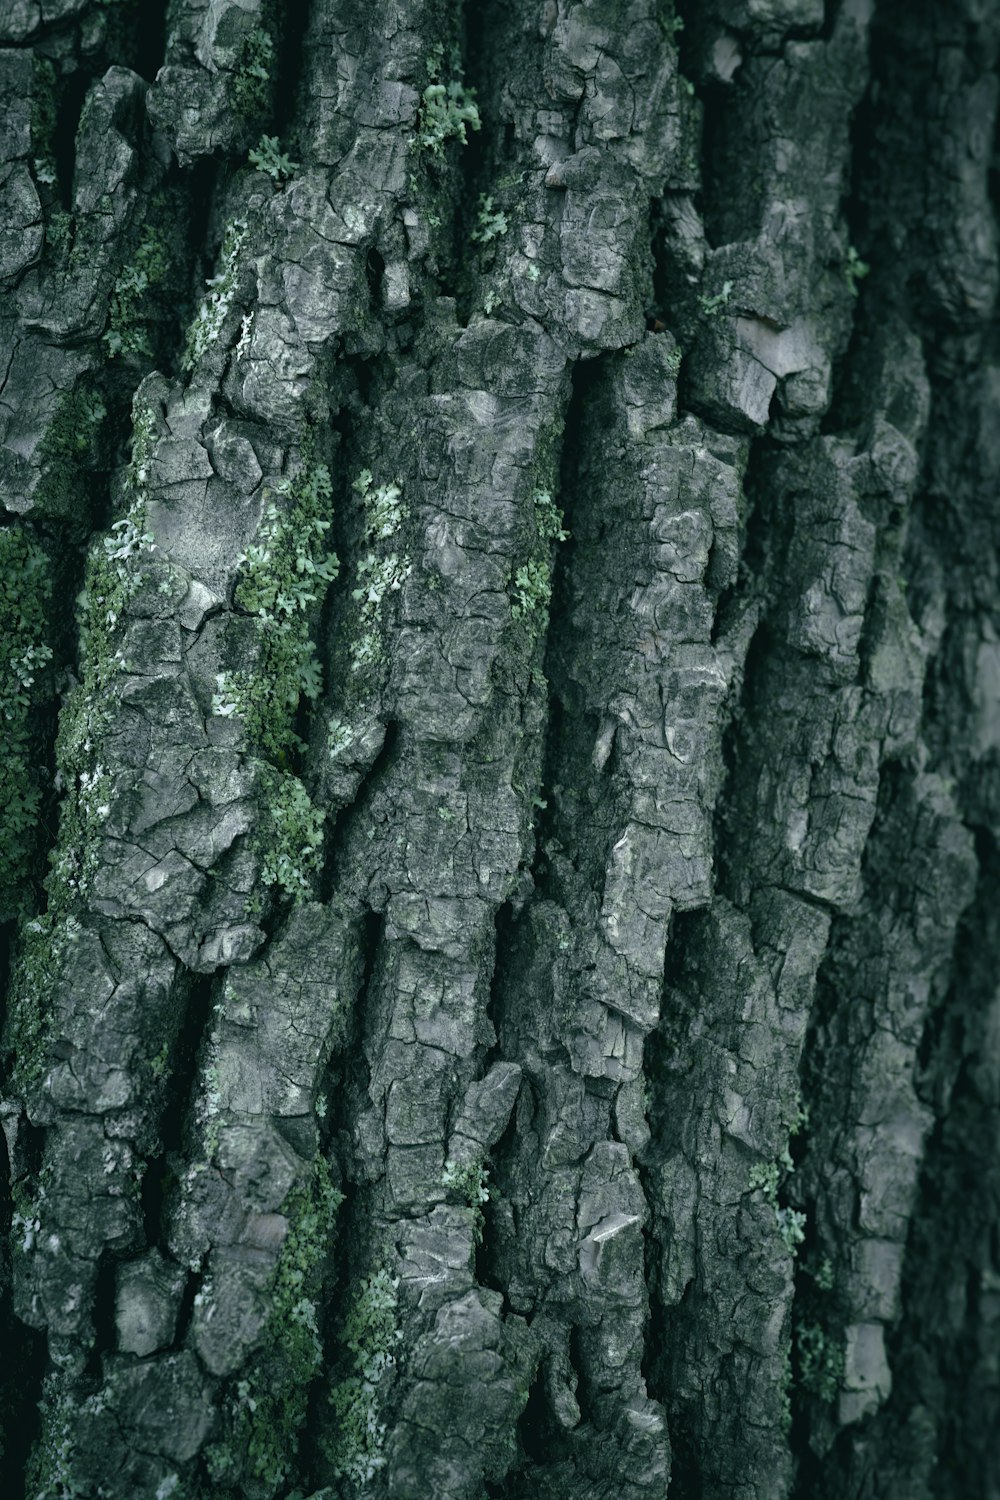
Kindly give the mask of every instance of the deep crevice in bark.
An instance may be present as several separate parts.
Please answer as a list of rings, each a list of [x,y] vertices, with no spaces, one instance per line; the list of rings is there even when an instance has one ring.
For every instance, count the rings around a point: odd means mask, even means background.
[[[11,971],[12,946],[16,931],[16,924],[12,922],[0,923],[0,1038],[4,1035],[8,1008]],[[3,1078],[3,1087],[5,1090],[7,1079]]]
[[[543,1361],[529,1389],[528,1397],[517,1430],[520,1447],[533,1468],[542,1467],[551,1462],[560,1445],[560,1434],[554,1421],[545,1387],[545,1365]]]
[[[115,1309],[116,1277],[119,1262],[117,1257],[106,1248],[100,1256],[94,1288],[92,1312],[93,1322],[93,1343],[83,1378],[94,1382],[95,1389],[101,1378],[103,1356],[112,1352],[116,1343]]]
[[[305,44],[312,10],[311,0],[284,0],[277,10],[279,21],[279,45],[277,51],[276,84],[274,91],[273,132],[281,138],[293,123],[299,111],[299,92]]]
[[[25,1231],[18,1217],[17,1192],[5,1132],[0,1130],[0,1346],[4,1350],[0,1367],[0,1489],[13,1500],[23,1500],[25,1465],[40,1427],[39,1408],[43,1378],[47,1363],[47,1341],[44,1332],[28,1327],[14,1315],[11,1296],[13,1237],[22,1238]],[[29,1129],[26,1122],[19,1127],[22,1133]]]
[[[883,1420],[902,1436],[909,1413],[925,1404],[937,1415],[934,1450],[942,1497],[989,1492],[1000,1476],[992,1425],[989,1421],[991,1366],[988,1330],[996,1326],[996,1313],[979,1312],[979,1298],[995,1285],[1000,1269],[995,1227],[1000,1219],[1000,1170],[995,1152],[1000,1112],[987,1055],[992,1015],[996,1008],[996,972],[990,957],[1000,936],[1000,849],[990,832],[979,830],[980,874],[975,898],[961,922],[956,943],[954,978],[941,1010],[959,1022],[953,1029],[929,1018],[938,1040],[931,1072],[945,1085],[934,1100],[939,1114],[927,1146],[903,1264],[902,1315],[889,1344],[896,1387]]]
[[[141,10],[141,18],[135,28],[135,49],[132,55],[132,65],[137,73],[152,84],[165,59],[168,0],[144,0]]]
[[[169,188],[175,181],[178,194],[184,200],[187,215],[186,238],[189,247],[187,285],[173,311],[172,322],[168,323],[158,349],[160,369],[171,378],[179,379],[187,329],[204,290],[201,262],[211,223],[215,202],[225,180],[225,168],[207,156],[195,162],[190,168],[182,169],[173,164],[167,174],[165,186]]]
[[[178,1305],[175,1332],[172,1347],[176,1350],[183,1349],[186,1345],[194,1314],[197,1297],[203,1286],[205,1278],[203,1273],[188,1271],[183,1291]]]
[[[503,1055],[500,1034],[501,984],[505,978],[505,965],[516,941],[516,931],[519,915],[512,901],[508,900],[498,907],[494,917],[495,947],[489,994],[486,1003],[486,1017],[496,1039],[484,1055],[480,1070],[480,1076],[485,1076],[494,1063]]]
[[[76,149],[76,136],[84,104],[92,79],[88,72],[81,70],[72,73],[64,82],[56,110],[56,123],[52,139],[52,150],[56,167],[57,186],[63,209],[68,212],[72,210]]]
[[[150,1184],[148,1204],[144,1201],[147,1227],[159,1226],[159,1238],[151,1242],[169,1254],[163,1238],[165,1233],[164,1214],[169,1211],[170,1201],[183,1161],[183,1153],[193,1128],[202,1085],[201,1070],[213,1019],[216,1000],[221,991],[224,974],[187,975],[186,993],[181,1001],[182,1017],[172,1049],[173,1054],[159,1119],[161,1152],[146,1168],[152,1171],[162,1159],[166,1169]]]
[[[34,1500],[25,1494],[25,1472],[31,1452],[41,1429],[40,1407],[43,1381],[48,1361],[46,1338],[44,1332],[30,1328],[18,1320],[8,1308],[4,1297],[0,1302],[0,1337],[4,1353],[3,1373],[0,1377],[0,1430],[4,1436],[0,1448],[0,1482],[4,1496],[12,1500]]]

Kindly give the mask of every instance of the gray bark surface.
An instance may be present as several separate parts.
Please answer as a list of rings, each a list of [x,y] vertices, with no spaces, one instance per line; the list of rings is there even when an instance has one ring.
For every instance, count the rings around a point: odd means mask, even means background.
[[[985,0],[489,0],[153,0],[0,0],[0,352],[0,702],[7,746],[0,772],[0,1213],[0,1495],[9,1500],[996,1500],[1000,1495],[1000,487],[996,107],[1000,10]]]

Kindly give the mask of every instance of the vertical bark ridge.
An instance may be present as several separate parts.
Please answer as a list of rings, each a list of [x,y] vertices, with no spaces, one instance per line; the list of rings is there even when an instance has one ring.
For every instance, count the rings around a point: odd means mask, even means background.
[[[794,1473],[788,1446],[792,1269],[805,1224],[791,1185],[790,1135],[800,1131],[799,1064],[815,979],[834,913],[857,904],[862,853],[875,809],[880,750],[912,737],[920,683],[885,671],[886,653],[905,654],[908,621],[878,604],[872,585],[892,568],[899,542],[879,534],[916,479],[915,432],[892,429],[816,437],[832,395],[832,366],[850,331],[850,257],[839,209],[849,164],[847,122],[865,79],[865,28],[860,15],[844,7],[821,40],[715,32],[696,24],[689,63],[710,91],[713,112],[706,228],[718,249],[700,250],[690,206],[668,200],[663,264],[681,293],[680,333],[689,346],[681,397],[718,424],[769,433],[755,445],[752,471],[762,549],[754,560],[764,613],[747,664],[742,705],[729,741],[730,770],[719,826],[719,894],[704,917],[689,918],[668,984],[654,1116],[664,1122],[652,1159],[660,1184],[668,1408],[679,1436],[678,1486],[704,1494],[787,1494]],[[922,375],[906,338],[882,355],[876,410],[895,410]],[[825,182],[795,222],[779,277],[765,227],[812,172]],[[716,1045],[699,1067],[708,1087],[692,1087],[691,1058],[702,1035]],[[728,109],[719,96],[735,48],[742,58]],[[815,283],[824,279],[831,290],[825,317],[815,318]],[[701,273],[700,321],[683,298]],[[758,174],[745,168],[755,144],[770,165]],[[783,147],[780,166],[774,154],[777,140],[803,142],[804,150]],[[821,142],[814,121],[822,113],[833,126]],[[792,122],[810,113],[808,131]]]
[[[955,7],[938,14],[922,36],[928,17],[887,6],[876,11],[873,64],[879,92],[867,113],[870,141],[896,144],[892,175],[871,154],[860,193],[873,269],[867,312],[905,319],[921,338],[931,396],[918,495],[897,564],[927,675],[916,745],[897,745],[869,854],[865,914],[844,921],[831,950],[833,1008],[818,1024],[811,1068],[818,1081],[817,1137],[804,1166],[804,1181],[817,1193],[820,1234],[803,1300],[800,1350],[814,1458],[803,1471],[804,1492],[955,1494],[990,1483],[985,1452],[956,1413],[978,1388],[975,1375],[952,1410],[941,1398],[921,1328],[942,1325],[926,1282],[928,1191],[939,1201],[967,1171],[953,1145],[941,1178],[943,1124],[963,1048],[952,1043],[969,1003],[962,984],[971,921],[984,921],[974,895],[989,867],[990,819],[982,820],[981,790],[990,785],[990,734],[972,730],[982,693],[971,686],[967,665],[992,629],[977,603],[996,567],[991,543],[972,554],[982,521],[954,517],[970,504],[980,518],[996,511],[987,500],[995,465],[982,438],[981,391],[989,388],[996,279],[995,227],[989,203],[985,146],[995,119],[995,28]],[[935,1218],[941,1238],[973,1287],[983,1273],[981,1215],[995,1214],[995,1196],[987,1178],[970,1223],[956,1234]],[[911,129],[918,76],[932,128]],[[964,1296],[960,1294],[946,1317],[954,1340],[963,1338]],[[861,1230],[847,1255],[841,1226],[851,1213]],[[904,840],[913,850],[903,868],[927,872],[896,884]],[[975,1032],[993,1001],[986,987],[973,1007]],[[971,1096],[989,1134],[990,1104],[974,1088]],[[957,180],[947,165],[958,149],[969,163]],[[953,467],[945,495],[938,478],[945,451]],[[848,381],[847,399],[860,408],[864,386]],[[898,214],[890,247],[880,236],[893,210]],[[824,1253],[829,1269],[819,1292],[814,1279]],[[954,226],[962,224],[965,250],[955,255]],[[890,418],[898,426],[906,408],[898,400]],[[956,402],[952,393],[964,387],[972,399]],[[835,1396],[834,1413],[816,1395]],[[850,1046],[852,1067],[834,1039]]]

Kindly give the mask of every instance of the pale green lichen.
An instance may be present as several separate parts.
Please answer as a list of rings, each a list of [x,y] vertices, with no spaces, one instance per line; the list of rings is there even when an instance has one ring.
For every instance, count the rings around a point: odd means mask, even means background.
[[[23,924],[14,952],[6,1039],[13,1057],[18,1088],[26,1092],[38,1084],[44,1075],[49,1045],[52,1035],[54,990],[64,966],[72,957],[71,951],[82,930],[78,920],[68,915],[56,918],[50,911]]]
[[[268,106],[276,46],[270,33],[262,27],[255,27],[249,31],[241,47],[232,88],[232,101],[236,114],[249,121],[262,114]]]
[[[42,795],[44,761],[39,737],[38,718],[43,704],[50,697],[52,649],[49,640],[53,590],[52,568],[47,554],[22,524],[0,530],[0,726],[4,741],[4,753],[0,763],[0,921],[7,921],[22,911],[31,899]]]
[[[493,206],[493,198],[485,194],[480,194],[477,210],[477,219],[476,226],[471,232],[470,238],[477,243],[487,244],[507,233],[509,226],[508,216],[501,210],[495,210]]]
[[[259,171],[269,176],[276,182],[282,182],[293,175],[299,165],[286,154],[280,151],[279,137],[266,135],[261,136],[256,148],[249,151],[248,162]]]
[[[442,1185],[472,1207],[477,1207],[489,1201],[490,1195],[488,1185],[489,1171],[482,1159],[478,1158],[461,1164],[451,1159],[446,1160],[442,1176]]]
[[[798,1327],[796,1335],[796,1350],[800,1381],[803,1388],[826,1403],[831,1403],[837,1399],[844,1371],[844,1353],[840,1343],[829,1336],[819,1324],[805,1323]]]
[[[562,514],[548,490],[539,488],[532,492],[532,512],[535,534],[535,544],[532,556],[514,571],[512,595],[511,616],[515,621],[534,613],[547,610],[551,600],[553,563],[552,543],[567,541],[569,533],[564,527]]]
[[[86,506],[81,508],[80,501],[86,473],[97,465],[102,431],[107,409],[100,395],[82,382],[61,398],[38,451],[41,472],[34,496],[34,508],[45,515],[56,515],[78,534],[89,528]]]
[[[318,1323],[318,1306],[342,1193],[333,1185],[326,1160],[317,1158],[308,1177],[293,1188],[281,1209],[289,1223],[268,1296],[269,1313],[245,1377],[238,1382],[224,1412],[225,1435],[206,1452],[208,1470],[220,1496],[243,1495],[262,1484],[273,1494],[294,1470],[300,1435],[306,1419],[310,1388],[322,1365],[323,1352]]]
[[[149,334],[151,293],[164,282],[170,267],[168,248],[164,234],[153,225],[145,225],[134,258],[119,273],[109,307],[109,324],[102,337],[105,350],[111,357],[134,354],[150,357],[153,352]]]
[[[80,613],[82,680],[74,689],[61,716],[56,752],[59,775],[67,790],[60,812],[59,837],[47,883],[50,912],[86,891],[97,868],[100,826],[110,812],[110,777],[100,757],[101,740],[109,723],[114,681],[124,665],[114,643],[118,626],[130,600],[145,581],[139,560],[154,549],[154,540],[146,528],[147,483],[155,435],[155,414],[138,399],[134,405],[132,456],[125,476],[126,511],[91,550],[86,566]]]
[[[262,861],[262,878],[266,884],[277,886],[293,900],[311,895],[311,878],[320,867],[324,840],[324,813],[313,804],[300,780],[296,776],[267,767],[263,775],[265,820],[257,841]]]
[[[786,1174],[794,1170],[792,1160],[786,1145],[777,1161],[754,1163],[748,1175],[748,1187],[750,1191],[760,1191],[774,1211],[775,1223],[787,1249],[794,1254],[805,1237],[806,1217],[805,1212],[777,1204],[779,1187]]]
[[[366,1487],[385,1462],[383,1450],[386,1429],[381,1417],[383,1380],[396,1363],[395,1350],[402,1336],[398,1323],[398,1280],[383,1268],[360,1282],[353,1296],[341,1337],[346,1373],[334,1385],[328,1397],[337,1432],[327,1451],[335,1477],[349,1480],[360,1489]]]
[[[843,272],[844,278],[853,297],[857,297],[859,290],[859,282],[869,274],[870,270],[869,264],[863,261],[853,245],[849,245],[843,263]]]
[[[206,283],[207,289],[192,323],[188,330],[182,364],[186,371],[191,372],[208,351],[216,344],[235,301],[238,282],[240,253],[248,237],[249,229],[246,219],[239,218],[232,221],[225,231],[219,258],[219,271]]]
[[[426,62],[428,82],[421,96],[415,141],[418,148],[437,158],[443,158],[446,143],[454,139],[465,145],[468,139],[468,129],[480,131],[481,121],[474,90],[465,87],[461,80],[454,77],[446,83],[440,78],[445,66],[446,54],[444,44],[438,43],[431,51]],[[460,59],[453,48],[448,55],[448,65],[453,74],[460,70]]]
[[[378,663],[383,657],[382,630],[383,606],[389,595],[399,591],[413,569],[408,555],[385,551],[379,544],[383,544],[399,531],[407,515],[400,486],[394,483],[375,486],[371,470],[364,469],[351,486],[361,498],[365,511],[364,535],[371,548],[358,562],[356,571],[358,582],[352,590],[352,597],[360,606],[360,627],[350,646],[351,671],[357,673]]]
[[[223,717],[239,714],[253,747],[271,762],[283,767],[290,751],[302,747],[294,731],[294,718],[301,696],[315,702],[321,688],[321,670],[309,627],[327,586],[337,577],[340,562],[327,545],[332,484],[327,465],[311,461],[275,486],[276,500],[268,503],[256,538],[240,559],[241,571],[235,594],[237,604],[257,619],[260,659],[253,671],[219,673],[213,711]]]
[[[262,881],[294,899],[308,895],[322,856],[325,816],[312,802],[302,782],[288,769],[289,756],[303,747],[293,727],[300,699],[317,700],[323,679],[310,629],[325,591],[340,570],[337,557],[326,545],[333,483],[326,465],[310,459],[275,487],[275,499],[268,502],[257,535],[240,560],[241,570],[235,593],[236,604],[256,620],[258,656],[252,669],[219,672],[212,712],[221,717],[239,717],[251,749],[266,761],[261,776],[264,816],[253,839],[260,855]]]
[[[537,610],[547,608],[551,598],[551,567],[545,560],[532,558],[515,571],[513,583],[513,600],[511,608],[511,616],[515,621]]]
[[[732,281],[726,280],[718,293],[711,295],[703,294],[699,296],[698,301],[701,312],[706,316],[712,317],[718,314],[729,302],[734,288]]]

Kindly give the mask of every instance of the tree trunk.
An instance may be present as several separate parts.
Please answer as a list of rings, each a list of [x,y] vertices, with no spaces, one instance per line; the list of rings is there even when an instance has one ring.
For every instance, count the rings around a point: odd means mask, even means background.
[[[1000,1496],[1000,589],[995,111],[1000,9],[982,0],[586,0],[149,0],[0,0],[4,180],[0,563],[0,937],[3,1019],[2,1493],[6,1500],[482,1500],[975,1500]]]

